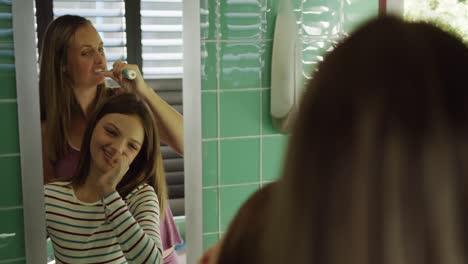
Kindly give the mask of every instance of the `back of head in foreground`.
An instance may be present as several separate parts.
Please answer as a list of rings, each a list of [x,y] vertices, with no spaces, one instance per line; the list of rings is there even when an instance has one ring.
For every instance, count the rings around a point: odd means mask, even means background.
[[[217,263],[228,264],[233,264],[240,263],[247,264],[251,263],[254,264],[259,263],[259,254],[261,247],[261,242],[265,232],[265,226],[268,219],[267,211],[271,204],[272,193],[278,187],[276,182],[272,182],[258,190],[247,199],[242,205],[233,219],[225,235],[222,239]]]
[[[404,22],[396,18],[386,17],[371,21],[356,31],[327,56],[307,88],[290,140],[280,188],[273,198],[274,207],[264,241],[263,263],[360,263],[396,263],[400,264],[468,263],[468,204],[468,101],[468,49],[460,40],[428,24]]]

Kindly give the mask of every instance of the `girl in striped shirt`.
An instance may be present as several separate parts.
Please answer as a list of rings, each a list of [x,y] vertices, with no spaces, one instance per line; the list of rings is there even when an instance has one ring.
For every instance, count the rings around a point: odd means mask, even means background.
[[[162,263],[162,249],[159,224],[160,212],[164,212],[167,190],[155,119],[147,105],[134,94],[126,93],[112,97],[99,106],[91,117],[82,142],[80,159],[76,174],[71,181],[49,183],[45,187],[46,218],[47,232],[52,241],[57,263]]]

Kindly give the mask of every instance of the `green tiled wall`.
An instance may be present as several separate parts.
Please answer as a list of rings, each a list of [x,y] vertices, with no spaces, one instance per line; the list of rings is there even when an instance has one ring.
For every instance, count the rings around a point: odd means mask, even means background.
[[[3,1],[0,5],[0,114],[1,118],[0,141],[0,170],[2,173],[0,180],[0,263],[25,263],[24,239],[21,176],[18,124],[17,102],[16,97],[16,87],[14,61],[14,49],[11,11],[12,7],[10,1]]]
[[[278,133],[272,126],[270,118],[270,70],[275,18],[280,0],[251,0],[235,1],[213,0],[200,0],[201,8],[201,61],[202,93],[203,203],[203,239],[205,248],[212,246],[225,231],[239,207],[251,194],[265,183],[276,180],[281,170],[283,154],[287,141],[287,137]],[[305,79],[311,78],[310,72],[330,46],[340,38],[344,36],[370,16],[378,15],[378,0],[294,0],[295,14],[300,26],[296,29],[303,38],[303,47],[313,47],[303,51]]]
[[[284,143],[287,137],[278,133],[272,126],[269,117],[270,72],[272,41],[275,7],[272,1],[223,1],[201,0],[202,83],[203,189],[203,239],[205,248],[213,244],[226,229],[237,210],[247,197],[266,182],[276,180],[281,164],[270,164],[281,160]],[[272,153],[265,153],[262,149],[266,147]],[[263,174],[261,170],[266,170],[268,174]]]

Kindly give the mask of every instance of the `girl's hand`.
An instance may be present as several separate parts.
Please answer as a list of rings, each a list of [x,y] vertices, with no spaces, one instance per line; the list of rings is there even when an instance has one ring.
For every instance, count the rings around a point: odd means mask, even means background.
[[[114,156],[112,160],[112,168],[101,176],[98,182],[97,188],[99,193],[101,197],[103,197],[115,191],[117,185],[123,177],[128,170],[129,169],[129,165],[127,157],[117,152]]]

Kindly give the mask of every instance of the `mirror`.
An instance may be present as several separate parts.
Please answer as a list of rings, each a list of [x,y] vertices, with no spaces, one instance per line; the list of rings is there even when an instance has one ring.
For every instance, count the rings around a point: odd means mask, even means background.
[[[186,248],[182,246],[179,250],[180,254],[187,263],[195,263],[202,250],[201,211],[201,154],[201,140],[200,85],[200,21],[199,4],[194,1],[180,1],[180,5],[184,12],[183,26],[184,31],[179,34],[182,39],[190,39],[190,47],[183,41],[184,48],[180,47],[185,53],[183,62],[178,69],[182,79],[171,83],[168,77],[178,70],[176,66],[157,63],[159,56],[141,56],[145,52],[149,54],[164,50],[164,43],[159,42],[157,48],[145,49],[144,43],[140,48],[140,57],[154,58],[156,63],[141,61],[144,77],[152,88],[156,84],[162,88],[157,94],[167,93],[165,100],[169,103],[180,101],[180,95],[175,99],[174,86],[182,84],[183,88],[183,106],[176,107],[179,111],[184,112],[184,130],[191,133],[184,133],[184,158],[183,162],[185,169],[183,185],[185,209],[176,213],[175,222],[182,222],[179,228],[183,233]],[[43,209],[44,207],[42,181],[37,172],[42,171],[41,156],[41,134],[39,116],[39,101],[37,72],[36,65],[35,30],[34,25],[36,16],[24,14],[34,14],[34,3],[26,1],[13,1],[13,18],[22,18],[13,20],[15,43],[15,54],[17,74],[18,108],[21,149],[21,162],[23,185],[23,202],[24,206],[26,259],[28,263],[46,263],[46,246],[36,242],[44,240],[46,235],[44,231],[45,222]],[[111,43],[109,61],[119,58],[126,58],[116,54],[122,51],[121,42],[114,39]],[[166,173],[170,175],[174,167],[181,166],[181,161],[168,161],[166,167],[170,170]],[[142,31],[143,40],[152,34],[145,34],[144,27],[151,31],[151,24],[142,25]],[[130,55],[139,49],[126,47],[127,53],[126,57],[130,63]],[[96,11],[112,12],[110,8],[94,6]],[[88,8],[95,3],[90,1],[80,1]],[[103,31],[113,29],[104,23],[102,25]],[[157,80],[158,75],[165,75],[163,80]],[[100,36],[105,43],[108,36]],[[135,34],[128,30],[127,35]],[[174,153],[170,153],[169,157],[174,157]],[[174,207],[181,203],[179,199]],[[170,188],[171,180],[167,180]],[[102,23],[108,19],[102,18]],[[171,73],[167,68],[173,68]],[[65,11],[59,9],[57,13]],[[132,44],[127,40],[128,45]],[[107,1],[98,1],[102,3]]]

